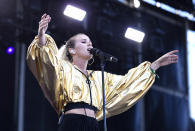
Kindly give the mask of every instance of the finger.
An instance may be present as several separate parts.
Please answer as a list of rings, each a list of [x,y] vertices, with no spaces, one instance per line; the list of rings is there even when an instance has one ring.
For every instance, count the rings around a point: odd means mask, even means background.
[[[48,24],[44,24],[39,27],[40,29],[41,30],[46,27],[48,27]]]
[[[51,15],[47,15],[46,18],[49,18],[50,16]]]
[[[49,17],[49,23],[51,21],[51,17]]]
[[[39,28],[40,27],[47,25],[48,25],[47,21],[46,23],[45,23],[40,24]]]
[[[45,18],[47,14],[45,13],[44,13],[41,18],[41,19]]]
[[[176,55],[172,56],[174,55],[170,56],[169,55],[169,59],[178,59],[178,56],[174,56]]]
[[[39,23],[44,21],[48,21],[49,22],[51,18],[46,16],[44,18],[43,17]]]
[[[48,24],[50,22],[48,21],[44,21],[39,24],[41,26],[44,24]]]
[[[41,31],[43,35],[46,31],[47,27],[48,26],[44,26],[40,28],[39,31],[40,33]]]
[[[48,18],[49,22],[51,21],[51,17]]]
[[[49,23],[49,21],[47,20],[43,21],[42,21],[38,24],[41,25],[47,23]]]
[[[40,23],[41,22],[44,21],[48,21],[52,18],[49,17],[48,17],[41,19]]]
[[[179,50],[174,50],[167,53],[167,54],[171,55],[172,54],[179,52]]]
[[[178,59],[179,58],[174,58],[170,61],[177,61]]]
[[[176,61],[172,61],[169,63],[178,63],[178,60],[174,60]]]
[[[48,25],[48,23],[44,23],[39,26],[40,27],[47,25]]]
[[[169,63],[174,63],[178,62],[178,58],[176,56],[175,58],[171,58],[169,61]]]
[[[171,57],[178,57],[178,55],[172,54],[173,55],[168,55]]]
[[[51,18],[48,14],[46,18],[50,23],[51,19]]]
[[[45,19],[51,20],[49,19],[51,19],[50,15],[46,15]]]

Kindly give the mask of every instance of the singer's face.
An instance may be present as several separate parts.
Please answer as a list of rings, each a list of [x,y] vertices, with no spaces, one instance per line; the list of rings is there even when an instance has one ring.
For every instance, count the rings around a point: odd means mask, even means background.
[[[83,34],[79,34],[75,36],[75,46],[74,48],[75,52],[75,56],[76,54],[78,58],[80,58],[88,60],[92,58],[92,56],[89,52],[89,49],[93,48],[92,43],[90,39],[87,35]]]

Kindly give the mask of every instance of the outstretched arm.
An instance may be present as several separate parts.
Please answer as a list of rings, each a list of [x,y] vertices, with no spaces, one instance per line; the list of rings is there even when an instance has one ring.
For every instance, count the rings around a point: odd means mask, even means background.
[[[137,101],[143,97],[150,88],[154,82],[155,80],[155,76],[156,76],[151,70],[151,68],[156,71],[159,68],[173,63],[177,63],[178,59],[178,55],[173,54],[179,51],[178,50],[174,50],[174,51],[169,52],[162,56],[151,64],[151,63],[147,61],[142,63],[138,66],[129,70],[127,74],[125,76],[121,76],[108,73],[107,72],[105,83],[106,87],[106,109],[107,117],[110,117],[118,114],[123,112],[127,110],[134,105]],[[103,112],[101,109],[97,114],[97,119],[99,120],[103,119]]]
[[[174,51],[171,51],[165,54],[156,60],[151,64],[151,68],[155,71],[161,67],[164,66],[166,66],[170,64],[177,63],[178,61],[178,56],[174,54],[180,51],[176,50],[172,50]]]

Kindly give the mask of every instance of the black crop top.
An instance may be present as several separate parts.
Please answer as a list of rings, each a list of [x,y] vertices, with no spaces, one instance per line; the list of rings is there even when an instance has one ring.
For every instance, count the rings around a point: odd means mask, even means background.
[[[88,104],[89,103],[81,102],[75,102],[73,103],[68,103],[65,107],[63,112],[61,113],[58,123],[60,125],[64,116],[64,113],[69,110],[73,109],[82,108],[86,108],[91,109],[96,113],[97,112],[97,108],[93,106]]]
[[[72,109],[82,108],[86,108],[91,109],[96,113],[97,112],[97,108],[93,106],[88,104],[89,103],[81,102],[77,102],[73,103],[69,103],[65,106],[64,111],[65,112]]]

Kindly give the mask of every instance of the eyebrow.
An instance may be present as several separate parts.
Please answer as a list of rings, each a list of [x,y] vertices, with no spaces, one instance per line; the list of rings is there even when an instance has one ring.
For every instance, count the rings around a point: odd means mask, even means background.
[[[80,40],[84,40],[86,41],[88,40],[83,38]],[[89,41],[90,42],[91,42],[90,38]]]

